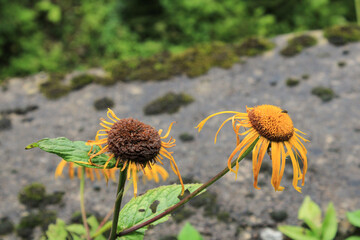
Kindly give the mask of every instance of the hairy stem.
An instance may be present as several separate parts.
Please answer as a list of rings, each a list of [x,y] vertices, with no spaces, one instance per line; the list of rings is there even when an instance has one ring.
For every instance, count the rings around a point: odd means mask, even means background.
[[[79,169],[81,171],[80,184],[80,202],[82,219],[84,226],[84,227],[86,231],[86,239],[89,240],[90,240],[90,234],[89,227],[87,221],[86,213],[85,208],[84,194],[85,178],[85,167],[81,167],[81,170]]]
[[[191,199],[218,180],[222,177],[228,172],[229,172],[229,168],[227,167],[224,169],[215,176],[201,186],[193,192],[187,196],[178,203],[167,209],[163,212],[152,218],[144,222],[140,223],[122,231],[117,235],[118,237],[123,236],[135,231],[152,223],[171,213],[186,203]],[[233,161],[231,165],[232,169],[236,164],[236,162],[239,162],[252,151],[258,140],[257,138],[251,145],[244,153],[241,157]]]
[[[110,235],[109,240],[113,240],[116,239],[117,235],[116,232],[118,223],[119,213],[121,208],[121,204],[123,196],[125,183],[126,182],[127,168],[126,168],[122,171],[120,171],[116,199],[114,209],[113,219],[112,224],[111,231]]]

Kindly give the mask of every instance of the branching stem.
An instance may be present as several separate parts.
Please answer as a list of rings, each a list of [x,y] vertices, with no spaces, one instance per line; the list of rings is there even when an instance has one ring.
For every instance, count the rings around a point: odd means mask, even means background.
[[[225,174],[230,171],[228,167],[224,169],[215,176],[201,186],[193,192],[184,198],[178,203],[167,209],[163,212],[150,219],[146,221],[133,226],[129,228],[124,230],[118,234],[117,235],[118,237],[123,236],[129,234],[154,222],[171,213],[186,203],[191,199],[208,187],[225,175]],[[252,151],[258,140],[257,138],[251,145],[244,153],[241,157],[233,161],[231,165],[232,169],[236,164],[236,162],[239,162]]]

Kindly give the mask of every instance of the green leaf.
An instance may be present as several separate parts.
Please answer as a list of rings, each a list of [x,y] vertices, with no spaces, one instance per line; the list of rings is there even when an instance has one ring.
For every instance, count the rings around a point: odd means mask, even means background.
[[[356,210],[358,211],[351,212],[347,212],[346,214],[348,219],[351,224],[355,226],[360,228],[360,210]]]
[[[188,239],[195,240],[201,240],[203,239],[199,232],[189,223],[187,222],[180,232],[178,236],[178,240],[190,240]]]
[[[66,240],[68,234],[66,230],[66,226],[64,221],[60,219],[56,219],[56,224],[50,224],[47,231],[46,230],[46,234],[49,240]]]
[[[301,227],[285,225],[283,225],[278,227],[278,230],[288,237],[295,240],[319,240],[319,238],[312,232],[308,229],[303,228]]]
[[[72,234],[83,235],[87,232],[86,231],[83,225],[81,224],[73,224],[66,226],[66,230],[70,232]]]
[[[97,229],[99,225],[99,224],[95,216],[89,216],[91,217],[87,218],[87,221],[89,225],[90,230],[90,234],[91,236],[95,234]],[[106,238],[102,235],[101,234],[97,236],[93,239],[98,240],[106,240]]]
[[[351,236],[345,239],[346,240],[360,240],[360,236]]]
[[[55,138],[51,139],[47,138],[40,140],[27,146],[25,149],[31,149],[37,147],[44,151],[58,155],[60,157],[66,161],[70,162],[74,162],[78,165],[83,166],[90,168],[102,168],[104,167],[99,167],[92,165],[88,165],[89,156],[88,153],[92,147],[87,145],[86,146],[86,142],[80,141],[71,141],[64,137]],[[93,163],[99,165],[104,165],[108,159],[108,155],[104,154],[101,154],[91,159]],[[116,160],[114,158],[109,161],[107,168],[111,168],[115,167]],[[93,146],[93,150],[97,152],[101,149],[97,146]]]
[[[144,195],[133,198],[124,206],[120,212],[119,219],[118,228],[118,232],[131,227],[135,225],[143,222],[161,213],[170,207],[178,203],[183,197],[179,196],[181,192],[181,185],[173,185],[163,186],[147,191]],[[200,184],[185,184],[185,194],[189,194],[194,191],[202,185]],[[168,215],[150,224],[155,225],[166,221],[169,219],[169,215]],[[133,235],[140,235],[145,233],[146,227],[138,230]],[[131,237],[132,233],[124,237]],[[123,238],[126,239],[133,239],[131,238]]]
[[[298,212],[298,219],[303,220],[310,228],[313,231],[319,236],[320,236],[322,223],[321,222],[321,210],[319,206],[313,201],[311,199],[309,196],[306,196]]]
[[[336,212],[334,207],[332,203],[329,203],[325,217],[323,222],[322,229],[322,240],[333,240],[336,234],[338,225],[337,221]]]
[[[90,232],[96,232],[94,231],[98,228],[99,224],[96,218],[94,217],[96,216],[91,216],[87,218],[87,221],[91,230]]]

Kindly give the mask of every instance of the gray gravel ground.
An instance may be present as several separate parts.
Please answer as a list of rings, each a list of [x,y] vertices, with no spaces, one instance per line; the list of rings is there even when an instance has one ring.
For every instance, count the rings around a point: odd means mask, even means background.
[[[35,181],[45,184],[48,192],[65,190],[64,205],[58,212],[59,218],[68,219],[72,213],[79,210],[78,181],[66,178],[54,179],[54,172],[59,160],[57,156],[48,154],[37,149],[25,151],[24,146],[43,138],[64,136],[72,140],[92,140],[98,128],[99,118],[106,115],[106,111],[96,111],[93,106],[94,100],[106,96],[114,99],[115,105],[113,109],[120,118],[134,117],[157,128],[167,128],[172,121],[177,121],[171,133],[177,140],[174,156],[183,175],[206,181],[226,166],[227,158],[235,146],[235,139],[230,124],[222,130],[217,144],[213,145],[214,134],[226,116],[220,116],[209,121],[199,135],[194,128],[201,120],[210,114],[225,110],[245,111],[245,106],[271,104],[280,106],[288,111],[296,127],[306,133],[311,142],[307,144],[309,163],[309,170],[301,194],[294,190],[291,185],[292,167],[288,164],[282,184],[286,190],[275,193],[270,183],[270,174],[260,173],[261,190],[253,190],[253,183],[251,161],[242,161],[237,180],[233,174],[228,174],[208,190],[216,194],[220,209],[230,213],[232,220],[228,223],[220,222],[214,217],[203,217],[203,208],[188,219],[207,239],[254,239],[261,228],[277,226],[268,213],[277,210],[286,210],[289,216],[285,223],[297,224],[297,211],[305,196],[309,195],[324,209],[330,200],[334,203],[340,220],[345,218],[345,212],[360,209],[360,105],[360,42],[336,48],[321,37],[321,32],[312,32],[319,40],[318,44],[291,58],[283,58],[278,52],[286,45],[288,35],[275,38],[276,48],[262,56],[246,59],[245,63],[235,65],[229,70],[213,68],[205,75],[192,79],[180,75],[164,82],[132,83],[119,83],[109,88],[93,84],[55,101],[49,101],[39,93],[36,86],[47,78],[42,73],[23,79],[12,79],[8,85],[8,90],[0,92],[0,111],[37,104],[38,109],[24,115],[14,114],[7,115],[12,123],[12,130],[0,131],[0,157],[1,161],[0,178],[0,217],[8,216],[16,223],[27,210],[17,202],[17,193],[26,185]],[[143,107],[149,102],[169,91],[185,92],[195,97],[195,102],[183,108],[177,113],[170,115],[143,116]],[[109,182],[107,188],[104,181],[92,183],[88,180],[86,191],[86,205],[89,212],[105,215],[112,207],[116,184]],[[186,221],[178,224],[172,220],[148,231],[146,239],[158,239],[162,236],[176,234]],[[311,94],[311,89],[317,86],[331,87],[338,96],[331,101],[324,103],[317,97]],[[194,142],[181,142],[178,138],[183,131],[195,135]],[[285,83],[289,77],[300,79],[300,85],[290,88]],[[141,184],[139,193],[157,185],[150,183],[145,186]],[[344,67],[337,66],[340,61],[347,63]],[[170,172],[171,180],[176,181],[176,177]],[[301,79],[304,74],[309,76],[308,80]],[[131,190],[126,197],[127,201],[132,195]],[[101,191],[95,191],[95,187],[100,187]],[[4,239],[16,238],[12,235]]]

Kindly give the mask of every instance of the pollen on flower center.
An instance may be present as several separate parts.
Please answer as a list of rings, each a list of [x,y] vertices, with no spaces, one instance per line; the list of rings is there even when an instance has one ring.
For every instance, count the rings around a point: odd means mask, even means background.
[[[109,148],[109,152],[113,153],[115,157],[121,159],[122,162],[128,161],[136,163],[144,166],[155,161],[155,157],[159,154],[161,147],[161,139],[159,134],[156,129],[135,119],[131,118],[125,118],[127,119],[122,119],[114,123],[111,128],[108,132],[108,138],[107,143]]]
[[[248,111],[248,116],[251,124],[256,131],[262,136],[268,139],[268,140],[276,142],[287,141],[293,136],[294,130],[293,123],[287,112],[278,107],[270,105],[260,105]]]

